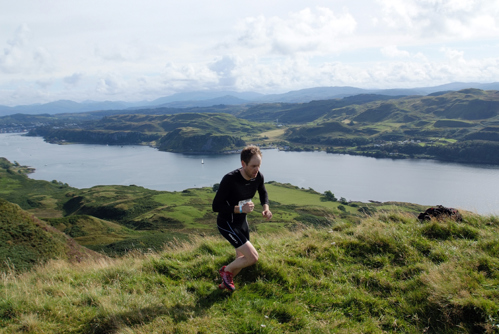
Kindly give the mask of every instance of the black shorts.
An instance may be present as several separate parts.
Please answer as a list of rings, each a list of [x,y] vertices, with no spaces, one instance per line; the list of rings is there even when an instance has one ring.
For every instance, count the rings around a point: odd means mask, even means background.
[[[249,239],[249,228],[247,220],[245,219],[241,222],[236,223],[228,221],[224,218],[218,217],[217,222],[218,229],[221,234],[235,247],[233,248],[238,248],[246,243]]]

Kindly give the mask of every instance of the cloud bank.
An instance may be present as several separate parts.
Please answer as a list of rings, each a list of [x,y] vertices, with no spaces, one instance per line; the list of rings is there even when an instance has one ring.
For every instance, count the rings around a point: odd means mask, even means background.
[[[62,0],[44,1],[30,7],[27,0],[20,0],[1,7],[0,52],[0,104],[13,105],[52,101],[60,99],[85,100],[149,100],[183,91],[217,89],[273,93],[320,86],[355,86],[363,88],[386,88],[432,86],[456,81],[467,82],[496,82],[499,74],[499,2],[468,0],[362,0],[357,2],[320,0],[313,3],[294,0],[266,3],[256,0],[252,5],[218,0],[210,3],[188,0],[174,6],[159,0],[131,1],[125,4],[116,0],[69,5]]]

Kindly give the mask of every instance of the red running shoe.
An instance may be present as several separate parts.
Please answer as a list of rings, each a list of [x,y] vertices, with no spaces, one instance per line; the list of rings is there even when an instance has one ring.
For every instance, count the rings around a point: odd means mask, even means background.
[[[233,281],[233,277],[232,273],[224,271],[226,266],[224,266],[218,270],[222,278],[223,282],[222,284],[225,285],[225,289],[226,288],[232,292],[235,291],[235,287]]]
[[[226,287],[224,283],[223,284],[223,280],[222,283],[218,285],[218,287],[221,291],[222,290],[226,289]],[[226,266],[224,266],[218,271],[221,272],[219,271],[224,271],[224,270]]]

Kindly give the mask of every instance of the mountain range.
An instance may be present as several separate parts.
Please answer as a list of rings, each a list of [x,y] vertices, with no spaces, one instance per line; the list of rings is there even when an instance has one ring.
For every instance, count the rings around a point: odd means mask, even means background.
[[[456,82],[438,86],[403,89],[364,89],[346,86],[338,87],[318,87],[298,90],[280,94],[262,94],[254,92],[219,91],[198,91],[179,93],[149,101],[128,102],[122,101],[90,101],[78,102],[67,100],[62,100],[41,104],[21,105],[12,107],[0,105],[0,117],[18,113],[27,114],[48,114],[73,113],[106,110],[129,110],[146,108],[180,108],[207,107],[215,105],[235,105],[265,103],[305,103],[315,100],[323,100],[341,98],[361,94],[377,94],[393,96],[426,95],[439,92],[454,91],[469,88],[473,88],[485,90],[499,90],[499,82],[491,83],[470,83]]]

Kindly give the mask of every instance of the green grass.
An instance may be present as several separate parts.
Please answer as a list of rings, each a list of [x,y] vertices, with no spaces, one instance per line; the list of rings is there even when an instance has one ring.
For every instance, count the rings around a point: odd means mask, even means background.
[[[79,215],[74,215],[62,218],[44,218],[48,223],[62,232],[76,240],[80,244],[86,246],[91,245],[108,244],[128,238],[132,235],[136,235],[138,233],[119,224],[99,219],[91,216]]]
[[[3,177],[3,178],[0,179],[0,193],[3,194],[8,194],[16,189],[20,187],[20,182],[13,179]]]
[[[90,253],[87,249],[77,244],[65,234],[59,231],[32,215],[23,210],[17,205],[0,198],[0,271],[14,270],[18,272],[22,272],[30,269],[38,264],[44,263],[50,259],[58,258],[74,260],[84,258]]]
[[[358,223],[337,223],[321,228],[300,228],[293,231],[284,230],[274,233],[252,233],[252,240],[260,255],[257,265],[244,269],[235,279],[237,290],[232,294],[217,289],[218,279],[217,268],[233,259],[233,248],[220,237],[198,237],[187,242],[171,242],[162,251],[145,253],[132,253],[120,258],[69,264],[63,261],[52,261],[25,274],[4,273],[0,281],[0,333],[28,332],[35,333],[291,333],[494,333],[499,323],[499,281],[498,238],[499,218],[467,215],[462,223],[448,221],[420,223],[410,214],[393,211],[364,218]],[[454,225],[476,231],[470,238],[451,233],[442,238],[428,237],[427,228],[433,224]]]

